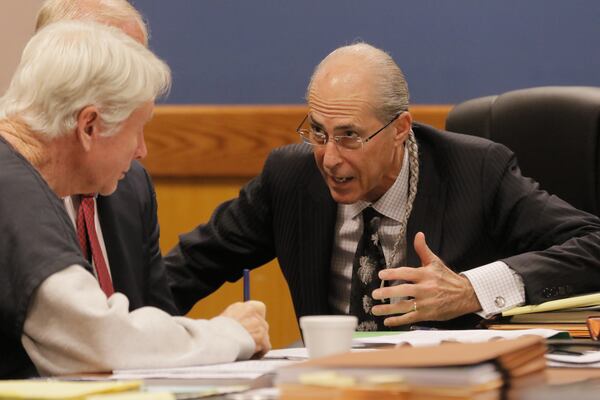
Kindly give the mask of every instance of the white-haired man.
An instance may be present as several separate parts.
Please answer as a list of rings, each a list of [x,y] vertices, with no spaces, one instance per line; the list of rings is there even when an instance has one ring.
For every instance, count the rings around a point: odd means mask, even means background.
[[[37,33],[28,43],[7,92],[0,100],[0,184],[3,188],[0,204],[0,339],[0,376],[4,378],[40,374],[64,374],[139,367],[178,366],[247,358],[270,347],[263,304],[241,303],[232,305],[219,317],[209,320],[195,320],[170,316],[157,308],[143,307],[130,312],[127,297],[120,293],[107,294],[94,277],[92,267],[82,255],[78,239],[60,198],[78,193],[112,194],[129,171],[132,161],[146,156],[143,127],[151,117],[155,98],[167,91],[170,84],[170,72],[167,66],[146,48],[117,29],[96,23],[71,21],[51,24]],[[90,236],[87,244],[93,247],[97,242]]]
[[[407,85],[399,67],[388,54],[363,42],[335,50],[317,66],[307,91],[309,113],[297,131],[306,143],[284,147],[271,153],[261,174],[243,188],[238,198],[220,206],[209,222],[180,237],[180,244],[165,259],[176,303],[184,310],[226,280],[237,280],[243,268],[261,265],[276,257],[289,285],[297,316],[333,313],[350,313],[359,316],[361,330],[371,330],[422,323],[447,328],[473,327],[484,316],[493,315],[524,302],[534,304],[575,294],[600,290],[600,221],[595,216],[582,212],[542,190],[533,180],[522,177],[513,153],[504,146],[478,138],[441,131],[412,121]]]
[[[151,179],[141,164],[137,160],[132,163],[130,170],[121,181],[116,191],[109,196],[100,195],[83,197],[79,195],[67,196],[63,199],[66,208],[75,226],[84,224],[82,215],[86,208],[94,209],[94,223],[102,256],[100,262],[106,264],[107,275],[104,280],[106,285],[112,285],[112,289],[127,296],[132,310],[145,306],[155,306],[173,315],[178,314],[168,287],[159,244],[159,229],[156,196]],[[147,46],[148,40],[147,28],[140,13],[126,0],[46,0],[39,11],[36,23],[36,31],[51,23],[64,20],[75,20],[94,21],[118,28],[137,41]],[[93,255],[88,252],[87,256],[96,270]]]

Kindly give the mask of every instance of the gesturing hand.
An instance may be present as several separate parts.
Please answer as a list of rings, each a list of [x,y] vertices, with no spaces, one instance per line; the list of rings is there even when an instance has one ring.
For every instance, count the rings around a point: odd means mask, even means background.
[[[255,344],[255,357],[261,357],[271,349],[271,346],[268,332],[269,328],[268,324],[265,319],[266,315],[266,307],[264,303],[257,301],[248,301],[243,303],[239,302],[232,304],[225,309],[221,315],[235,319],[247,330],[254,340]]]
[[[471,284],[467,278],[452,271],[430,250],[426,243],[424,234],[420,232],[415,235],[414,246],[415,250],[421,261],[422,267],[403,267],[386,269],[379,272],[380,279],[389,281],[400,280],[406,282],[398,285],[373,290],[373,299],[383,299],[395,297],[412,297],[412,299],[402,300],[394,304],[375,305],[372,309],[373,315],[383,315],[404,314],[386,318],[384,322],[386,326],[395,326],[411,324],[421,321],[446,320],[481,310],[481,307]]]

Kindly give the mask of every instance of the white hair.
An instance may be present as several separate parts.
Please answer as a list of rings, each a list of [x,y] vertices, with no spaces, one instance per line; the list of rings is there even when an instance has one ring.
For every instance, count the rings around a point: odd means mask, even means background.
[[[356,58],[356,63],[358,69],[360,67],[368,70],[373,75],[373,81],[375,101],[377,105],[376,113],[379,119],[385,122],[389,121],[400,112],[408,110],[409,102],[409,95],[408,86],[403,73],[399,67],[389,54],[382,50],[364,42],[360,42],[349,45],[340,47],[334,50],[319,63],[312,74],[307,90],[306,98],[308,99],[311,88],[315,79],[323,67],[330,61],[342,56],[346,57],[349,56]]]
[[[171,82],[170,68],[145,47],[115,28],[88,21],[62,21],[49,25],[38,32],[28,43],[22,54],[21,61],[4,96],[0,100],[0,118],[19,118],[34,131],[52,137],[67,134],[75,129],[79,112],[87,106],[96,106],[99,110],[99,115],[105,129],[102,134],[110,135],[141,105],[168,92]]]
[[[143,36],[143,44],[148,46],[148,28],[141,14],[126,0],[45,0],[38,13],[35,27],[36,32],[49,24],[63,20],[88,20],[103,23],[110,25],[114,24],[134,22],[139,26]]]

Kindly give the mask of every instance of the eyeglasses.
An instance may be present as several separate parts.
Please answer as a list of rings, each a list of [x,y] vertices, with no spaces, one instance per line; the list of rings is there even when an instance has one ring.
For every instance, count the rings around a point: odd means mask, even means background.
[[[381,128],[366,138],[363,138],[355,132],[348,132],[348,135],[342,135],[332,136],[334,141],[340,148],[350,150],[357,150],[362,148],[364,144],[368,142],[372,139],[379,133],[389,126],[393,122],[405,111],[402,111],[396,115],[387,123]],[[305,143],[314,146],[321,146],[327,144],[331,137],[326,133],[322,131],[316,131],[314,125],[307,129],[300,128],[308,118],[307,114],[299,125],[296,131],[302,138]]]

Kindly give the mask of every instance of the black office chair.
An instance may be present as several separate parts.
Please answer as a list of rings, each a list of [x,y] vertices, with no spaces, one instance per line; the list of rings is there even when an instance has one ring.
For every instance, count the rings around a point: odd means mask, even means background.
[[[562,198],[576,207],[600,216],[600,87],[539,87],[512,91],[496,96],[489,96],[466,101],[454,107],[449,114],[446,121],[446,130],[484,137],[503,144],[513,150],[517,156],[523,174],[537,180],[542,188]]]

